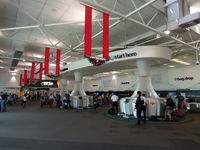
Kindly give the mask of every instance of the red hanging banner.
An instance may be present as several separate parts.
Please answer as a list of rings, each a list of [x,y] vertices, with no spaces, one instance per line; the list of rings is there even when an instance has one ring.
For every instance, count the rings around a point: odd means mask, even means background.
[[[43,63],[40,63],[39,78],[40,82],[42,79],[43,66]]]
[[[21,73],[20,76],[20,86],[22,86],[22,78],[23,78]]]
[[[57,49],[57,53],[56,66],[56,75],[60,75],[60,60],[61,50],[59,49]]]
[[[45,49],[45,63],[44,70],[45,68],[44,73],[45,74],[49,74],[49,56],[50,50],[47,46]]]
[[[85,48],[84,55],[87,56],[91,56],[92,39],[92,8],[88,6],[85,6]]]
[[[24,84],[27,84],[27,70],[24,70]]]
[[[103,58],[107,59],[108,61],[109,57],[109,15],[105,13],[103,13]]]
[[[34,76],[35,64],[36,63],[32,62],[32,66],[31,71],[30,80],[33,81],[34,80]]]

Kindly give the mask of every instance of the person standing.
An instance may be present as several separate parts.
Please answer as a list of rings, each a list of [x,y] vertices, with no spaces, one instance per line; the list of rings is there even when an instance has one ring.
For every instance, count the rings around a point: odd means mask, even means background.
[[[40,107],[42,108],[44,104],[44,100],[45,102],[44,98],[43,93],[41,93],[40,100]]]
[[[53,94],[51,93],[49,97],[49,104],[51,108],[53,106],[54,98]]]
[[[118,96],[113,93],[112,94],[112,98],[111,96],[112,103],[112,107],[114,111],[114,114],[117,114],[118,112],[118,98],[119,100]]]
[[[143,121],[146,121],[146,111],[147,101],[145,96],[147,95],[143,94],[142,93],[141,99],[143,102],[142,110],[143,116],[144,116]]]
[[[71,103],[70,99],[70,95],[71,94],[67,93],[65,95],[66,98],[67,108],[70,108],[71,110],[71,106],[70,101]]]
[[[6,92],[4,92],[2,96],[0,97],[2,97],[1,104],[1,112],[5,112],[7,109],[7,104],[8,96]]]
[[[137,125],[140,125],[141,115],[142,110],[143,106],[143,101],[141,99],[141,93],[139,90],[137,93],[138,96],[136,102],[135,108],[137,111]]]
[[[22,100],[22,104],[23,108],[25,108],[27,99],[27,94],[26,92],[23,96]]]
[[[181,116],[183,112],[184,114],[183,104],[184,98],[181,94],[180,91],[175,98],[179,99],[178,100],[178,110],[181,114]]]
[[[167,115],[169,119],[169,121],[171,121],[171,117],[173,110],[175,104],[174,103],[171,97],[172,96],[168,94],[167,97],[166,107],[165,114],[165,118],[167,121]]]

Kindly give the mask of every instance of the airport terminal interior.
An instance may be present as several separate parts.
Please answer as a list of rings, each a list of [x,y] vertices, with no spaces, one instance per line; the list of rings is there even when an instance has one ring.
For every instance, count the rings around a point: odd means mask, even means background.
[[[0,150],[122,150],[200,150],[200,0],[0,0]]]

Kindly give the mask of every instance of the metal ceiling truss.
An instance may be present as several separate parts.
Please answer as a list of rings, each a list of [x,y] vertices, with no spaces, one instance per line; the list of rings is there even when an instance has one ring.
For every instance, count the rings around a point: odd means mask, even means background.
[[[0,58],[3,59],[7,59],[16,60],[23,61],[25,58],[26,62],[33,62],[33,61],[37,63],[39,63],[44,62],[38,59],[35,59],[35,56],[34,59],[30,59],[30,57],[25,57],[21,58],[23,57],[19,58],[16,58],[11,56],[1,55],[0,54]]]
[[[89,1],[84,1],[83,3],[84,5],[88,5],[95,8],[95,9],[99,9],[98,10],[106,12],[110,14],[116,15],[120,17],[128,20],[139,25],[148,29],[154,32],[163,36],[165,36],[177,42],[187,46],[191,48],[196,51],[196,50],[200,51],[200,49],[197,47],[195,47],[177,38],[170,35],[165,34],[165,33],[154,28],[148,25],[138,21],[132,18],[130,18],[131,14],[128,18],[127,15],[125,15],[119,12],[117,12],[106,7],[97,3],[96,3]],[[157,0],[153,1],[155,2]]]
[[[125,19],[131,16],[141,10],[145,8],[155,2],[157,0],[152,0],[139,7],[125,16]],[[72,51],[75,50],[84,44],[84,42],[81,43],[76,46],[75,46],[66,52],[61,56],[61,60],[65,59],[63,57]],[[113,28],[115,26],[125,20],[124,19],[123,17],[122,19],[120,19],[115,22],[109,26],[109,29]],[[103,32],[103,30],[102,30],[96,34],[92,36],[92,40],[93,39],[102,34]],[[82,3],[85,5],[88,5],[86,4]],[[103,2],[105,2],[104,0]]]

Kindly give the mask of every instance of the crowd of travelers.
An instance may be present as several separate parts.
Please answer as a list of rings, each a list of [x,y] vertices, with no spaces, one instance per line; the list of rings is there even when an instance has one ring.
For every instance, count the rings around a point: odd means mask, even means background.
[[[13,105],[11,104],[16,104],[16,103],[18,100],[18,94],[12,93],[8,93],[5,91],[3,92],[1,92],[0,95],[0,108],[1,112],[6,112],[7,108],[7,104]]]
[[[71,103],[70,94],[71,93],[67,92],[61,95],[59,92],[55,92],[49,93],[43,91],[41,92],[33,92],[25,93],[20,99],[18,95],[16,94],[9,93],[5,92],[1,92],[0,95],[0,104],[1,102],[0,108],[1,112],[5,112],[7,109],[7,104],[11,104],[9,105],[16,104],[19,100],[21,104],[24,109],[26,106],[27,101],[39,101],[40,107],[43,108],[46,106],[52,108],[70,109],[72,108]],[[187,108],[186,107],[186,102],[183,96],[179,93],[178,92],[174,99],[177,99],[177,105],[170,94],[169,93],[166,97],[166,104],[164,108],[164,119],[170,121],[174,120],[174,116],[179,116],[179,117],[183,116]],[[119,107],[118,105],[119,101],[119,97],[116,94],[112,93],[104,93],[100,94],[96,92],[93,96],[93,105],[94,109],[95,109],[100,106],[107,106],[111,105],[111,109],[109,109],[109,113],[113,114],[118,114]],[[147,117],[146,116],[147,105],[148,105],[145,95],[138,91],[137,94],[137,98],[135,106],[137,117],[137,124],[139,125],[141,121],[141,120],[145,123]]]

